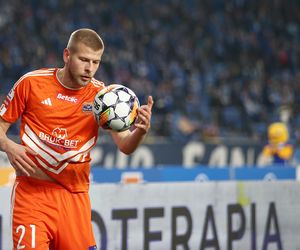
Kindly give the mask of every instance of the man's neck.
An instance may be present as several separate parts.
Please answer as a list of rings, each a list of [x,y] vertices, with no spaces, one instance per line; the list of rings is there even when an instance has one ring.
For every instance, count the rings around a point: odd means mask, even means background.
[[[73,85],[72,82],[68,76],[68,74],[66,70],[64,69],[66,68],[62,68],[57,70],[57,78],[61,85],[66,88],[68,89],[77,90],[83,88],[82,86],[78,87],[74,87],[74,83]]]

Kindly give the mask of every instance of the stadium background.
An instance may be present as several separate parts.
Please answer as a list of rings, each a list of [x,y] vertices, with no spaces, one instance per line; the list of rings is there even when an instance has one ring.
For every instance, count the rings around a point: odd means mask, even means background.
[[[261,138],[265,138],[267,125],[271,122],[279,120],[283,110],[290,112],[289,125],[295,142],[299,141],[299,85],[299,36],[299,2],[295,0],[283,1],[248,1],[244,0],[230,1],[213,0],[199,1],[194,0],[116,1],[60,1],[56,0],[46,1],[28,0],[25,4],[17,0],[1,1],[0,20],[1,37],[0,42],[0,68],[1,96],[6,95],[13,83],[24,73],[37,68],[58,66],[62,65],[62,51],[70,33],[75,29],[81,27],[89,27],[95,29],[103,38],[106,45],[106,51],[97,77],[107,83],[117,82],[125,84],[134,89],[141,101],[145,100],[145,96],[151,93],[156,102],[153,118],[152,135],[178,141],[197,140],[245,138],[261,142]]]
[[[140,197],[148,193],[150,201],[137,202],[136,209],[145,213],[149,208],[160,204],[154,197],[160,197],[165,211],[177,211],[178,202],[172,203],[169,196],[156,195],[170,189],[169,193],[192,211],[192,221],[206,213],[207,222],[211,227],[213,240],[202,238],[202,246],[225,249],[223,244],[227,244],[227,249],[256,249],[253,239],[251,244],[244,239],[257,234],[257,249],[299,249],[300,242],[293,241],[293,232],[299,232],[299,224],[290,219],[298,214],[300,204],[294,200],[300,187],[293,180],[298,179],[298,149],[300,141],[300,46],[300,4],[297,0],[280,1],[232,0],[228,1],[216,0],[145,0],[99,1],[51,0],[45,1],[29,0],[25,2],[18,0],[0,1],[0,101],[3,100],[15,81],[26,72],[43,67],[62,66],[62,51],[71,32],[77,28],[88,27],[96,30],[103,38],[106,48],[97,78],[107,83],[123,83],[135,91],[142,103],[150,93],[155,99],[151,132],[145,143],[137,153],[128,157],[116,151],[108,136],[104,134],[93,152],[94,157],[92,178],[94,182],[163,181],[161,189],[152,186],[142,187],[138,185],[131,190],[124,186],[110,187],[93,185],[93,190],[101,193],[102,189],[114,195],[115,188],[128,198],[128,203],[99,197],[92,193],[95,204],[112,202],[112,207],[106,204],[103,211],[96,210],[104,217],[114,217],[107,212],[133,205],[130,196]],[[284,121],[288,126],[295,153],[290,166],[259,167],[261,149],[267,141],[267,126],[274,121]],[[240,205],[245,211],[247,221],[255,217],[253,207],[257,206],[258,221],[267,221],[263,226],[259,225],[256,233],[248,227],[243,235],[239,225],[229,233],[224,212],[231,203]],[[155,247],[152,237],[159,241],[159,236],[137,224],[136,229],[128,229],[129,236],[122,234],[123,239],[116,238],[116,243],[107,235],[108,244],[118,249],[119,242],[128,236],[128,244],[131,235],[148,232],[153,249],[171,249],[165,241]],[[0,249],[7,250],[6,234],[7,212],[0,209]],[[0,153],[1,184],[12,181],[11,171],[6,168],[9,164],[4,154]],[[284,179],[290,181],[274,182],[272,188],[261,182],[244,184],[241,188],[239,182],[221,182],[225,180],[257,180]],[[188,185],[177,181],[204,181],[211,180],[216,181],[200,187],[204,194],[195,193]],[[217,243],[213,220],[210,216],[210,203],[215,211],[216,223],[221,243]],[[0,190],[1,204],[8,202],[8,193],[5,186]],[[18,123],[9,130],[9,136],[17,141],[18,127]],[[202,195],[204,208],[193,204],[194,195]],[[178,246],[189,249],[183,238],[177,234]],[[190,249],[199,248],[198,238],[189,242]],[[121,234],[117,229],[107,228],[107,234]],[[161,210],[148,213],[157,219]],[[200,235],[205,231],[200,225],[195,231]],[[168,222],[163,235],[171,233]],[[228,200],[225,192],[234,193]],[[166,182],[172,182],[177,193]],[[227,240],[220,236],[224,232],[228,236]],[[257,197],[256,192],[267,190]],[[280,236],[276,215],[280,223]],[[137,246],[143,244],[136,239]],[[240,192],[247,192],[242,198]],[[279,196],[287,198],[283,202]],[[103,233],[98,241],[103,241]],[[184,230],[189,226],[183,223]],[[292,209],[289,202],[294,204]]]

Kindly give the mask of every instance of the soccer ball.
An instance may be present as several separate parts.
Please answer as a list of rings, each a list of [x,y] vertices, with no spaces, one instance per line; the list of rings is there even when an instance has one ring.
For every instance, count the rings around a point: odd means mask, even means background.
[[[127,87],[119,84],[111,84],[106,87],[98,92],[94,98],[93,111],[96,120],[100,127],[111,130],[120,132],[129,129],[134,123],[136,119],[137,115],[137,110],[139,106],[139,102],[137,97],[133,91]]]

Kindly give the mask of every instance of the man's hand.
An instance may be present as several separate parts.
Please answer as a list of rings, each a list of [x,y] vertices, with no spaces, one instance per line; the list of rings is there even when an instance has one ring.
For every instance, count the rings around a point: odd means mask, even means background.
[[[34,151],[28,147],[18,144],[10,140],[6,143],[5,151],[11,164],[16,171],[18,173],[22,173],[28,176],[35,173],[35,169],[37,168],[34,162],[29,158],[28,154],[35,155],[37,154]]]
[[[138,110],[138,118],[136,124],[135,122],[135,127],[139,128],[142,132],[144,134],[146,134],[149,130],[151,126],[151,121],[153,102],[154,104],[152,96],[148,96],[148,101],[146,105],[142,105]]]
[[[138,146],[142,141],[149,130],[151,126],[151,118],[152,114],[153,100],[152,96],[149,96],[148,99],[147,104],[141,106],[138,110],[138,117],[133,127],[133,129],[122,131],[124,132],[111,132],[114,141],[118,147],[120,151],[126,154],[130,154],[134,152]]]

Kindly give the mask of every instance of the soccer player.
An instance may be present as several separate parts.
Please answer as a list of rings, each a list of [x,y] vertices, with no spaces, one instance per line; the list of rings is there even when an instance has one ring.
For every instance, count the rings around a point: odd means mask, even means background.
[[[4,101],[0,109],[0,149],[5,152],[17,175],[11,198],[13,243],[14,249],[56,250],[83,249],[96,249],[91,222],[91,208],[89,196],[90,151],[95,144],[97,139],[99,127],[94,118],[91,108],[96,93],[103,88],[104,84],[93,78],[99,66],[104,49],[103,41],[97,33],[90,29],[78,29],[71,34],[67,46],[63,52],[64,68],[46,68],[30,72],[21,77],[14,85]],[[150,129],[151,113],[153,98],[149,96],[146,104],[141,106],[138,110],[138,118],[133,128],[119,133],[111,132],[112,138],[120,150],[126,154],[130,154],[136,149]],[[12,123],[21,118],[20,136],[21,144],[16,143],[7,137],[6,133]]]

